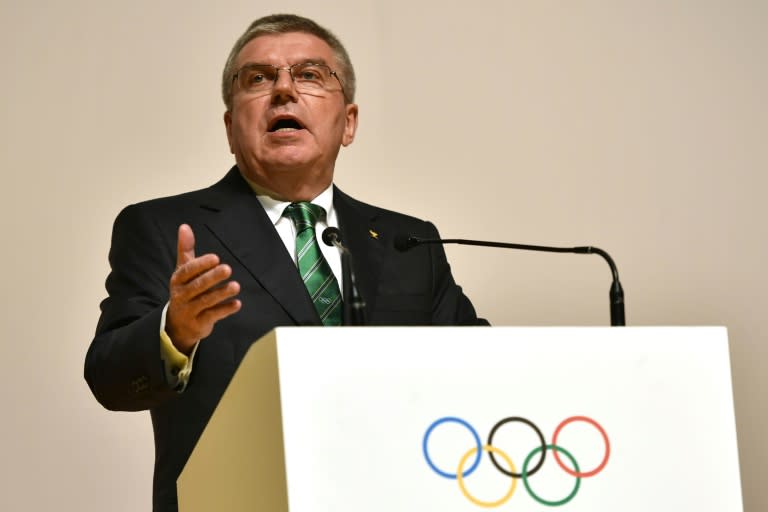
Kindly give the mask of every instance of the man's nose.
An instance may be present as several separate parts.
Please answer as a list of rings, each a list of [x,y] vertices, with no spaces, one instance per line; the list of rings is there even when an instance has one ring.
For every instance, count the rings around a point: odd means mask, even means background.
[[[290,69],[280,68],[277,71],[276,80],[273,86],[273,101],[295,101],[297,97],[295,86],[295,82],[293,81]]]

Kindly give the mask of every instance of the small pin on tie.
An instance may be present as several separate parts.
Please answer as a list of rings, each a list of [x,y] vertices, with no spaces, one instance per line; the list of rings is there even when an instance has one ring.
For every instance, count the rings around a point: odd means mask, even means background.
[[[374,239],[378,239],[379,235],[377,232],[371,229],[369,229],[369,235]]]

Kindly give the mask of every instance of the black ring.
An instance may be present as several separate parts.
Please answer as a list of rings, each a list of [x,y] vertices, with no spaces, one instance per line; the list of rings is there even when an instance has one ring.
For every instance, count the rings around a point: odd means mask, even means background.
[[[541,443],[541,455],[539,461],[534,468],[527,472],[526,476],[530,476],[534,474],[540,469],[544,462],[546,453],[546,443],[543,435],[537,426],[527,419],[520,417],[509,417],[499,421],[492,429],[489,435],[487,444],[492,446],[493,437],[497,430],[504,424],[512,422],[519,422],[524,423],[529,426],[535,431],[539,438]],[[493,453],[489,451],[489,455],[492,462],[497,469],[504,474],[513,478],[522,478],[522,473],[516,473],[508,471],[499,464],[495,458]]]

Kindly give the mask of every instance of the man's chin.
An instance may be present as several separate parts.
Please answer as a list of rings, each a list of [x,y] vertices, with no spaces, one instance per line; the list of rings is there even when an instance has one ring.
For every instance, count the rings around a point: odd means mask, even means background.
[[[264,168],[282,172],[302,171],[312,167],[318,162],[318,155],[310,152],[304,148],[292,146],[288,146],[274,149],[261,160]]]
[[[264,169],[269,173],[273,173],[277,172],[282,173],[302,173],[310,171],[313,166],[313,162],[307,159],[295,158],[283,158],[264,162]]]

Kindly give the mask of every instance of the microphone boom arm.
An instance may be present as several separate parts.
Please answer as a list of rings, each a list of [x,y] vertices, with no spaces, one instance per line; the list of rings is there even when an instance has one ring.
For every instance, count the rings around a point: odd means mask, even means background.
[[[624,293],[620,282],[617,268],[614,261],[607,252],[599,248],[591,246],[561,247],[556,247],[522,244],[460,239],[430,239],[412,236],[408,236],[405,240],[398,241],[406,250],[420,244],[454,244],[514,249],[543,252],[590,254],[598,254],[606,261],[610,268],[613,279],[609,293],[611,326],[625,326]]]

